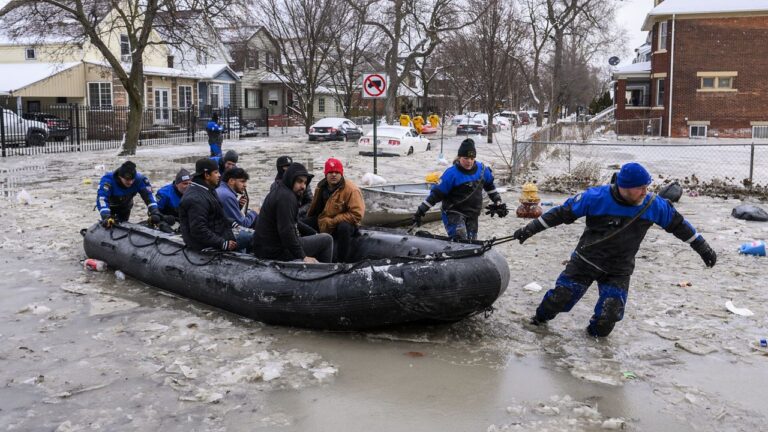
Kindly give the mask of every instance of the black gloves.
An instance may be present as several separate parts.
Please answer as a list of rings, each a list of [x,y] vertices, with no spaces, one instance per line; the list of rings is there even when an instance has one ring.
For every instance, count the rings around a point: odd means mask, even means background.
[[[162,222],[158,224],[158,228],[161,232],[168,233],[174,233],[174,231],[171,226],[167,223],[166,222]]]
[[[506,204],[499,201],[493,203],[486,206],[486,210],[485,214],[491,216],[498,215],[501,219],[509,214],[509,210],[507,208]]]
[[[117,224],[116,220],[111,217],[110,215],[105,215],[107,216],[102,218],[101,224],[103,227],[108,229],[113,227],[113,226]]]
[[[163,218],[164,222],[169,225],[174,225],[178,220],[175,216],[171,215],[164,215]]]
[[[163,217],[161,213],[160,213],[158,209],[153,207],[149,212],[149,223],[152,225],[157,225],[163,222]]]
[[[691,243],[691,247],[699,254],[707,267],[712,267],[716,264],[717,258],[715,251],[711,248],[703,237],[699,236],[698,238]]]
[[[529,238],[535,234],[539,232],[544,230],[544,226],[537,220],[533,220],[525,226],[516,230],[513,235],[515,239],[516,239],[522,244]]]
[[[413,223],[417,225],[417,226],[421,226],[422,220],[422,218],[427,214],[425,213],[429,210],[429,206],[425,203],[421,203],[423,204],[420,204],[416,212],[413,217]]]

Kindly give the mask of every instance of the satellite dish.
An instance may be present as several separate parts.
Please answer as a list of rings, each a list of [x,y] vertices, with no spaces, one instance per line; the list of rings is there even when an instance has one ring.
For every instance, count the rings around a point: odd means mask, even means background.
[[[619,57],[615,56],[614,56],[610,58],[608,62],[611,66],[615,66],[619,64],[620,60]]]

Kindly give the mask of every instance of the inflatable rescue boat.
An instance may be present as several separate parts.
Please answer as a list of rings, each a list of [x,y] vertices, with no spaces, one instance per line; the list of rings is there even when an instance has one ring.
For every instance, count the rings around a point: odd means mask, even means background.
[[[362,229],[354,244],[355,262],[347,264],[305,264],[301,262],[282,262],[261,260],[247,254],[217,251],[199,252],[186,248],[179,236],[166,234],[140,225],[125,223],[108,229],[96,224],[82,231],[86,256],[104,261],[112,268],[155,287],[269,324],[336,330],[356,330],[415,322],[452,322],[488,310],[508,286],[509,270],[505,258],[483,242],[454,242],[427,234],[409,235],[392,231]]]

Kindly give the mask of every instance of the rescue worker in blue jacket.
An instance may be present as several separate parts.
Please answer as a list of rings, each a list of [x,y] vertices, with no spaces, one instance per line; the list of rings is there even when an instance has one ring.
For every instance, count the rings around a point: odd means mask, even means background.
[[[482,210],[483,192],[484,189],[493,203],[487,206],[486,215],[504,217],[509,213],[495,186],[492,170],[481,162],[476,161],[476,148],[473,140],[465,139],[460,145],[457,157],[453,165],[443,173],[438,183],[433,186],[429,195],[424,202],[420,204],[413,218],[416,224],[420,225],[422,219],[429,209],[439,202],[442,202],[442,219],[448,235],[453,240],[477,239],[478,229],[478,220]]]
[[[157,191],[156,196],[158,208],[163,215],[170,216],[178,219],[178,210],[182,196],[191,183],[191,175],[187,170],[182,168],[177,174],[173,182],[164,186]]]
[[[130,161],[126,161],[116,171],[105,174],[101,179],[97,193],[96,206],[100,214],[103,226],[110,228],[117,222],[128,222],[133,205],[133,199],[136,194],[140,195],[147,206],[151,224],[156,225],[163,220],[152,192],[152,188],[148,179],[136,170],[136,165]]]
[[[219,115],[215,113],[211,115],[211,120],[207,123],[206,130],[208,137],[208,141],[210,149],[210,156],[221,156],[222,151],[223,135],[224,129],[219,123]]]
[[[569,312],[595,280],[598,284],[599,296],[587,329],[588,334],[595,337],[604,337],[609,335],[617,322],[623,319],[631,276],[635,266],[635,258],[641,243],[650,227],[656,224],[679,239],[689,244],[701,257],[707,267],[714,266],[717,258],[716,253],[696,230],[667,200],[648,193],[647,189],[652,180],[651,176],[643,166],[633,162],[622,166],[614,184],[595,187],[568,199],[563,205],[554,208],[516,231],[513,236],[521,243],[537,233],[561,224],[570,224],[582,217],[586,217],[586,227],[564,270],[555,283],[555,288],[546,292],[530,324],[540,325],[553,319],[559,312]]]

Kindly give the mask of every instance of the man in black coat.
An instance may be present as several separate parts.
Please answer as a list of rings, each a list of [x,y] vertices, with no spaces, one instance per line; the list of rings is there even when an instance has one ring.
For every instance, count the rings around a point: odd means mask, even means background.
[[[196,161],[196,171],[193,177],[192,182],[183,196],[179,207],[180,225],[183,240],[188,247],[194,250],[201,250],[207,248],[229,251],[237,249],[237,244],[232,228],[237,224],[225,216],[221,205],[218,200],[215,190],[219,183],[220,177],[217,163],[210,159],[206,158]]]
[[[282,180],[284,173],[291,164],[293,162],[291,156],[280,156],[276,162],[277,173],[275,179],[275,181],[271,187],[270,190],[274,189]],[[307,186],[299,201],[299,219],[305,218],[313,199],[313,194],[311,188]]]
[[[301,237],[298,230],[298,216],[300,200],[313,177],[302,164],[291,163],[285,172],[281,181],[274,186],[266,197],[262,205],[253,238],[253,250],[255,255],[260,258],[286,261],[297,260],[302,260],[307,263],[331,262],[333,254],[333,238],[327,234],[320,234]]]

